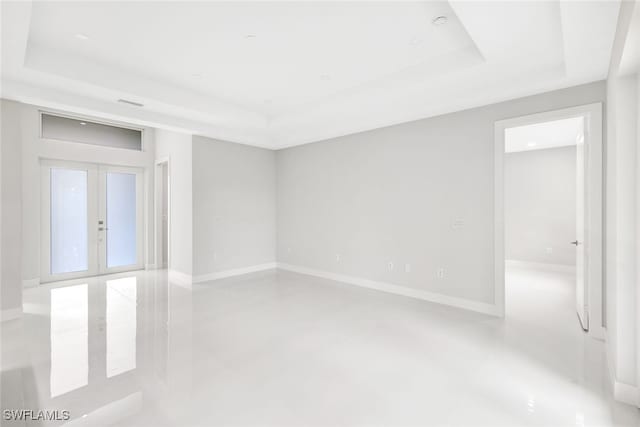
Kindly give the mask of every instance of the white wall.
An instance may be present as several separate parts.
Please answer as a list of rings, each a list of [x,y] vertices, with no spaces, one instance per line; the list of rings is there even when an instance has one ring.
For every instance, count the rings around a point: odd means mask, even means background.
[[[0,106],[0,201],[1,240],[0,299],[0,312],[2,320],[14,317],[20,313],[22,308],[22,216],[21,161],[20,112],[17,103],[1,101]]]
[[[493,168],[494,124],[497,120],[551,110],[605,101],[605,86],[603,81],[502,103],[278,151],[277,213],[278,217],[278,261],[317,270],[395,284],[403,287],[490,304],[494,302],[493,215]],[[445,268],[445,278],[437,279],[438,268]],[[411,273],[403,271],[406,263],[411,264]],[[394,271],[389,271],[388,262],[394,262]]]
[[[276,230],[276,186],[275,151],[194,136],[193,141],[193,239],[194,255],[193,275],[197,278],[222,271],[248,267],[275,262]]]
[[[636,111],[637,115],[636,120],[636,173],[636,216],[635,220],[636,226],[636,245],[640,244],[640,71],[636,75]],[[636,363],[636,376],[637,398],[637,406],[640,406],[640,266],[640,249],[636,247],[636,274],[635,287],[636,291],[635,298],[636,296],[635,313],[636,317],[635,326],[636,337],[635,341],[636,347],[635,355]]]
[[[169,175],[170,195],[170,260],[169,269],[191,277],[193,269],[193,234],[192,171],[192,135],[156,129],[155,136],[156,160],[169,159],[170,165]]]
[[[576,257],[575,247],[569,243],[576,239],[576,146],[564,147],[506,153],[504,163],[505,199],[505,259],[552,264],[575,265]]]
[[[637,183],[638,165],[638,78],[637,71],[621,73],[620,67],[623,56],[628,55],[627,36],[632,25],[633,10],[640,7],[634,2],[622,2],[607,83],[607,105],[606,180],[605,259],[607,355],[616,398],[632,403],[638,404],[638,316],[638,294],[639,272],[637,268],[638,240],[638,187]],[[637,47],[631,46],[632,54],[638,55]]]

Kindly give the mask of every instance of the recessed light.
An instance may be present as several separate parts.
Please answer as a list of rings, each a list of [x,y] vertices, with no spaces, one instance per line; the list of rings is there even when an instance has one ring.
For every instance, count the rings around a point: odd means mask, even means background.
[[[88,123],[84,122],[80,122],[79,124],[83,126],[84,126]]]
[[[320,74],[320,79],[324,81],[327,81],[331,79],[331,76],[327,74],[322,74],[321,76]]]
[[[89,40],[89,36],[85,35],[87,34],[80,33],[75,34],[75,36],[77,39],[84,40]]]
[[[247,39],[252,39],[257,38],[257,35],[255,34],[246,34],[245,37]]]
[[[438,16],[432,20],[432,24],[437,26],[445,24],[449,21],[448,20],[447,16]]]
[[[527,147],[533,147],[537,146],[537,143],[535,142],[528,142],[527,145]]]

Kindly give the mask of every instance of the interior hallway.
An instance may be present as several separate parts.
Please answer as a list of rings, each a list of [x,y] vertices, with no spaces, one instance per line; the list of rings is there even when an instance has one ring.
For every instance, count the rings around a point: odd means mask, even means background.
[[[637,409],[613,402],[607,389],[603,344],[586,336],[578,326],[573,303],[571,277],[558,273],[543,273],[511,268],[507,275],[507,315],[505,320],[308,276],[279,271],[262,272],[189,287],[168,282],[166,272],[152,271],[81,280],[25,290],[25,317],[2,325],[2,406],[70,410],[72,425],[293,425],[556,425],[640,425]],[[62,310],[65,299],[86,297],[86,310]],[[67,286],[67,293],[55,294],[60,286]]]

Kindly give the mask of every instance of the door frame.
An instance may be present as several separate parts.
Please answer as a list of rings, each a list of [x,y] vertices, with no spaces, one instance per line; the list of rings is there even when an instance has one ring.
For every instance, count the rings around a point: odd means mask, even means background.
[[[504,317],[505,313],[505,252],[504,207],[504,177],[505,131],[508,128],[583,116],[585,120],[585,261],[586,302],[590,328],[587,334],[598,339],[604,339],[603,310],[603,153],[602,102],[583,105],[496,121],[494,127],[494,269],[495,284],[494,293],[496,309],[499,316]]]
[[[40,265],[40,283],[46,283],[130,271],[140,270],[144,268],[145,246],[144,230],[146,225],[144,209],[144,168],[132,166],[123,166],[88,162],[48,159],[40,158],[41,186],[41,208],[40,217],[41,225],[40,242],[41,246]],[[51,259],[50,200],[50,173],[46,172],[53,167],[88,171],[87,181],[88,189],[87,233],[88,247],[88,269],[83,271],[51,275],[50,263]],[[103,217],[102,207],[100,201],[100,189],[104,184],[104,175],[108,172],[136,173],[136,234],[137,256],[135,265],[109,268],[106,267],[106,245],[99,245],[98,224],[91,224],[93,218],[107,220]],[[98,191],[92,191],[90,187],[92,182]]]
[[[162,179],[162,167],[166,163],[167,173],[167,211],[167,257],[166,264],[168,271],[171,267],[171,184],[171,160],[169,156],[164,158],[156,159],[154,165],[154,224],[155,228],[154,233],[154,252],[155,268],[162,269],[163,262],[162,249],[162,236],[164,232],[162,225],[162,190],[163,186]]]
[[[98,184],[98,168],[97,164],[81,162],[58,160],[40,159],[41,185],[41,210],[40,214],[41,226],[40,242],[41,246],[40,267],[40,283],[45,283],[94,276],[98,274],[98,236],[90,221],[92,217],[98,217],[98,195],[90,189],[91,184]],[[87,270],[51,275],[51,209],[50,168],[60,168],[87,171]]]
[[[106,243],[98,246],[98,274],[103,275],[144,269],[144,259],[145,255],[144,236],[145,223],[144,206],[144,169],[136,167],[102,164],[97,165],[98,173],[98,188],[100,194],[100,189],[104,188],[106,197],[106,174],[110,172],[116,173],[135,174],[136,180],[136,264],[109,268],[107,265],[107,248]],[[106,200],[102,200],[98,196],[98,219],[104,220],[108,229],[109,225],[106,216]],[[106,232],[103,238],[106,238]]]

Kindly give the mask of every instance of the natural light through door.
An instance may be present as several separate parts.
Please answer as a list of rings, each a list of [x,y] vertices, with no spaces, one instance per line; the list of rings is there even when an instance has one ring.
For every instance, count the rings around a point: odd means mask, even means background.
[[[136,238],[136,174],[127,173],[107,172],[106,177],[106,224],[108,224],[106,235],[107,256],[106,261],[107,268],[119,267],[136,264],[137,243]]]
[[[141,169],[70,162],[42,161],[43,190],[42,195],[42,246],[43,252],[41,269],[42,281],[47,282],[101,274],[141,269],[143,265],[143,189],[142,185],[143,175]]]

